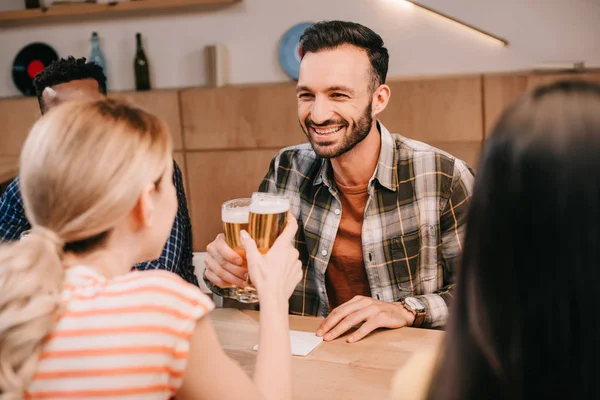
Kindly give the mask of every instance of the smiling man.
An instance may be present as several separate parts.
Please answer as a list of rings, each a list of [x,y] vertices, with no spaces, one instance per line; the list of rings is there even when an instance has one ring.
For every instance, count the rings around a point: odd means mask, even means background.
[[[464,162],[428,145],[389,132],[377,118],[387,106],[391,95],[390,87],[385,84],[389,57],[381,37],[368,28],[352,22],[333,21],[317,23],[307,30],[301,39],[302,57],[297,92],[299,122],[310,143],[283,149],[274,158],[259,190],[289,195],[299,226],[296,242],[306,273],[290,301],[290,310],[293,314],[327,316],[316,333],[331,341],[354,327],[360,327],[346,338],[350,342],[356,342],[377,328],[400,328],[405,326],[444,327],[447,317],[454,272],[461,256],[465,222],[473,183],[473,172]],[[242,287],[245,271],[238,256],[227,245],[220,234],[208,247],[206,278],[215,290],[234,284]]]

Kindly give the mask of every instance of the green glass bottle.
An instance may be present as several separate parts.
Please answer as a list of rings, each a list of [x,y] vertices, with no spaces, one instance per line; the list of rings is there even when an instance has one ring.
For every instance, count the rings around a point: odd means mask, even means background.
[[[25,0],[25,3],[26,9],[40,8],[41,4],[40,5],[40,0]]]
[[[143,47],[140,33],[137,33],[136,36],[137,44],[136,55],[134,61],[134,67],[136,86],[136,90],[141,91],[150,90],[151,86],[150,81],[148,60],[147,59]]]

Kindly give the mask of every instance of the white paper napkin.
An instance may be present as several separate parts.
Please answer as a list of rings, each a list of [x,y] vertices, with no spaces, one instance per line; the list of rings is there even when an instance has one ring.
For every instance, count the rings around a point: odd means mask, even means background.
[[[290,331],[290,338],[292,354],[298,356],[306,356],[323,341],[323,337],[317,337],[314,332]],[[258,351],[258,345],[255,345],[253,350]]]

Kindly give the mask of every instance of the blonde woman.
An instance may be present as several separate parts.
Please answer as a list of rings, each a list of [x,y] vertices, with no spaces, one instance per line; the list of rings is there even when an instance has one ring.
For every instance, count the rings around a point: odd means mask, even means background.
[[[165,125],[155,117],[135,107],[115,100],[103,99],[61,105],[44,116],[33,127],[22,151],[20,173],[26,215],[32,224],[31,233],[18,242],[0,246],[0,399],[114,398],[123,399],[245,399],[291,399],[291,358],[288,334],[288,299],[302,275],[297,252],[290,243],[298,226],[293,218],[273,249],[265,257],[259,254],[252,239],[244,235],[250,274],[261,295],[260,345],[253,382],[221,349],[207,314],[214,307],[209,298],[174,274],[163,271],[130,272],[132,265],[158,257],[169,234],[177,209],[177,202],[172,180],[171,140]]]

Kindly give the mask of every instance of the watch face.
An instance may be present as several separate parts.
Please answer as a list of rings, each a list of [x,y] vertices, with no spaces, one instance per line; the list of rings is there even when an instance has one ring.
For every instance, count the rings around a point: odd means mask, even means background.
[[[406,299],[405,297],[405,304],[417,311],[422,311],[424,310],[424,306],[423,305],[420,301],[416,299],[411,297],[407,297]]]

